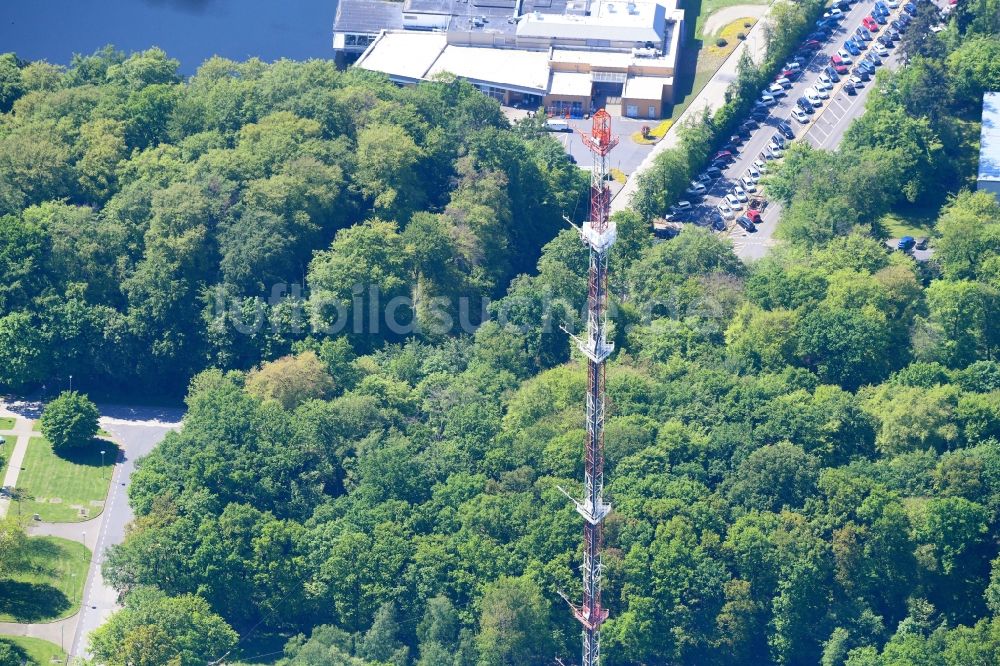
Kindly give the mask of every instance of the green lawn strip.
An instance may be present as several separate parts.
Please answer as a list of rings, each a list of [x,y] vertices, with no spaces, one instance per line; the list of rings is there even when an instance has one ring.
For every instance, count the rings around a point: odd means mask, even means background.
[[[61,619],[75,614],[79,609],[91,556],[89,549],[77,542],[55,537],[30,537],[28,541],[28,552],[24,561],[7,577],[0,579],[0,621],[37,623]]]
[[[711,37],[702,35],[703,24],[718,10],[724,8],[739,5],[768,5],[770,2],[757,0],[703,0],[702,5],[702,10],[697,18],[695,29],[695,34],[701,37]]]
[[[31,437],[17,483],[31,498],[22,502],[21,511],[27,515],[38,513],[42,521],[51,522],[77,522],[97,517],[102,511],[118,450],[115,444],[105,440],[95,441],[89,445],[63,457],[53,452],[51,445],[44,437]],[[101,450],[105,451],[103,468]]]
[[[900,238],[908,235],[918,239],[925,236],[931,237],[934,230],[934,225],[937,215],[935,210],[929,215],[924,211],[908,211],[903,208],[884,215],[878,222],[884,228],[890,238]]]
[[[5,640],[15,644],[25,651],[29,659],[29,666],[44,666],[57,660],[65,664],[66,654],[58,645],[45,640],[31,637],[11,636],[0,635],[0,640]]]
[[[675,121],[680,117],[739,44],[738,40],[730,40],[726,47],[714,47],[716,37],[702,35],[703,22],[716,10],[726,7],[745,4],[768,5],[766,1],[742,0],[695,0],[685,4],[686,43],[680,54],[674,88],[677,101],[669,110],[669,119]],[[749,32],[750,28],[745,28],[743,32]]]
[[[0,431],[8,431],[13,429],[15,425],[15,417],[0,417]]]

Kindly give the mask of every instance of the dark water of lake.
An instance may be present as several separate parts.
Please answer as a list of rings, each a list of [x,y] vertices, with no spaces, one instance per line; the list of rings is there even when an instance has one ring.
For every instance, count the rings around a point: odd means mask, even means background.
[[[241,61],[254,55],[270,62],[283,57],[293,59],[332,58],[332,27],[337,0],[0,0],[0,53],[12,51],[27,60],[44,59],[54,63],[67,64],[74,53],[88,54],[109,43],[127,52],[158,46],[180,61],[182,73],[193,74],[201,62],[214,54]]]

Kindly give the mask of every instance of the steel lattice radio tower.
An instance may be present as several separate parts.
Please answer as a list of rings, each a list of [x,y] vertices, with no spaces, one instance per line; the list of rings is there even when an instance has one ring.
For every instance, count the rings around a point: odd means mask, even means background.
[[[590,217],[579,229],[582,239],[590,247],[587,336],[581,338],[573,336],[581,351],[588,358],[588,374],[586,404],[587,433],[586,438],[585,495],[582,500],[573,499],[576,509],[584,518],[583,599],[579,607],[566,599],[583,628],[582,666],[598,666],[600,661],[600,628],[609,612],[601,606],[601,553],[604,519],[612,507],[603,501],[604,431],[605,409],[605,362],[613,350],[614,344],[607,341],[607,267],[609,251],[616,239],[616,226],[609,219],[610,193],[608,186],[608,154],[619,141],[611,135],[611,116],[603,109],[594,114],[591,134],[582,134],[582,140],[593,154],[593,167],[591,176]]]

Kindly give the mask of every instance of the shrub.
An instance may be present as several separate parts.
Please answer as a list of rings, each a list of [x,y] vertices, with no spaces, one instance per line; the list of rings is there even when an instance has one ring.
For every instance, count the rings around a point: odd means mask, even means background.
[[[99,413],[95,404],[86,396],[77,392],[64,391],[46,406],[41,419],[41,432],[52,444],[54,451],[58,452],[86,446],[92,441],[99,429],[98,423]]]
[[[741,32],[737,34],[737,39],[741,40],[741,41],[746,39],[746,34],[742,32]]]
[[[720,47],[725,47],[728,43],[726,39],[722,38],[720,38],[716,40],[716,46],[722,48]]]
[[[13,643],[5,640],[0,640],[0,666],[20,666],[27,660],[28,656],[20,647]]]

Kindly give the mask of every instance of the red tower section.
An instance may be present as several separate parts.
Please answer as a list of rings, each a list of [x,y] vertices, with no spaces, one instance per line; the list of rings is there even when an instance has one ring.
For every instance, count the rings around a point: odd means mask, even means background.
[[[603,501],[605,396],[605,363],[614,346],[607,341],[607,263],[609,251],[616,239],[616,225],[609,220],[610,192],[608,185],[608,155],[619,141],[612,135],[610,115],[603,109],[594,114],[591,133],[582,133],[583,141],[593,155],[589,220],[580,227],[581,237],[590,249],[588,307],[588,319],[585,337],[575,339],[581,351],[588,359],[588,377],[586,401],[587,429],[585,459],[584,499],[573,501],[584,520],[583,596],[582,605],[570,604],[576,617],[583,626],[583,666],[598,666],[600,661],[600,627],[609,614],[601,605],[601,594],[603,521],[612,507]]]

